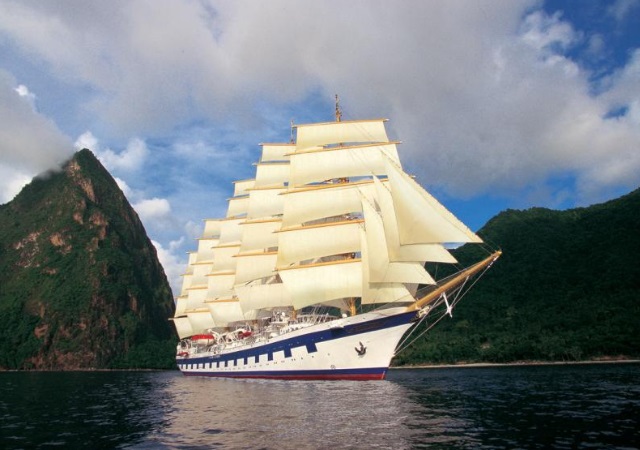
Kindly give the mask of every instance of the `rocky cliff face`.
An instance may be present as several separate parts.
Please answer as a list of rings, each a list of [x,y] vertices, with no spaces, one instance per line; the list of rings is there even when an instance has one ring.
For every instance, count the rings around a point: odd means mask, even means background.
[[[0,368],[11,369],[62,370],[97,368],[159,368],[173,366],[174,333],[168,318],[172,316],[173,302],[171,291],[155,250],[138,217],[111,176],[90,151],[85,149],[75,154],[60,171],[44,174],[35,179],[11,202],[0,206]]]

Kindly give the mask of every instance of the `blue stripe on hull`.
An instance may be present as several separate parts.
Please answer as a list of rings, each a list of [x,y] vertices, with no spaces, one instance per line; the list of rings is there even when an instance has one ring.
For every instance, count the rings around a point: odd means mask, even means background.
[[[272,361],[276,352],[284,352],[285,358],[290,357],[294,348],[304,348],[309,355],[317,352],[317,343],[326,342],[389,328],[405,325],[415,317],[415,312],[409,312],[344,326],[343,328],[327,328],[317,331],[293,337],[273,343],[264,343],[260,345],[224,354],[212,355],[202,357],[179,359],[177,364],[185,376],[197,376],[239,378],[303,379],[315,380],[326,379],[380,380],[385,378],[388,367],[325,369],[268,370],[243,369],[225,370],[230,367],[237,367],[240,361],[244,365],[261,362]]]
[[[265,356],[268,361],[273,360],[273,353],[283,351],[290,356],[292,348],[305,347],[309,353],[317,352],[316,343],[328,341],[341,338],[406,324],[415,317],[415,312],[409,312],[355,324],[348,325],[343,328],[327,329],[286,339],[273,343],[265,343],[257,346],[228,353],[202,357],[192,357],[176,360],[181,370],[183,365],[203,364],[227,367],[228,362],[258,357],[261,362]]]
[[[226,378],[251,378],[274,379],[289,379],[312,380],[338,379],[345,380],[380,380],[384,379],[388,368],[384,367],[378,368],[349,369],[319,370],[273,371],[260,371],[224,372],[185,372],[184,376],[200,376]]]

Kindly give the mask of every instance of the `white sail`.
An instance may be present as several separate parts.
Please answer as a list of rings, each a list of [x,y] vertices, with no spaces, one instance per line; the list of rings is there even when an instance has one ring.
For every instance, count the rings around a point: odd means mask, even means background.
[[[198,238],[198,249],[196,257],[194,262],[198,263],[207,262],[213,262],[213,247],[218,245],[219,239],[215,238]]]
[[[225,271],[208,274],[208,282],[206,300],[213,300],[219,298],[230,298],[233,294],[233,287],[235,282],[236,274],[232,271],[226,272]]]
[[[208,309],[206,307],[187,311],[187,316],[193,330],[197,333],[210,328],[214,328],[216,325]]]
[[[248,190],[254,187],[255,183],[255,179],[248,179],[242,180],[234,181],[234,191],[233,196],[236,197],[242,196],[248,194]]]
[[[219,238],[220,234],[220,219],[205,219],[205,225],[203,233],[202,238]]]
[[[187,294],[187,290],[191,287],[192,274],[183,274],[182,277],[183,277],[183,281],[182,288],[180,292],[180,296],[186,295]]]
[[[398,344],[409,329],[427,319],[429,328],[447,313],[439,304],[448,299],[453,307],[470,277],[478,276],[500,256],[500,251],[437,283],[425,268],[425,262],[456,263],[446,244],[482,241],[402,170],[396,142],[388,140],[383,119],[341,122],[341,110],[336,102],[336,122],[297,126],[296,144],[261,144],[261,157],[255,165],[255,179],[235,181],[225,219],[208,219],[196,252],[190,255],[180,296],[176,297],[175,325],[181,340],[176,352],[177,367],[188,375],[245,377],[335,379],[383,379],[393,356],[408,344]],[[431,285],[428,289],[417,291],[419,286]],[[215,337],[195,336],[212,333]]]
[[[193,271],[193,264],[196,262],[197,254],[196,252],[190,252],[188,258],[188,262],[185,273],[181,275],[183,279],[181,288],[180,295],[186,295],[186,290],[190,287],[192,283]]]
[[[277,252],[254,252],[250,253],[238,254],[237,257],[235,282],[239,284],[266,277],[273,276],[275,272]]]
[[[285,161],[289,160],[289,154],[295,150],[295,144],[287,143],[273,143],[269,144],[263,143],[265,144],[261,144],[262,148],[261,162],[268,162]]]
[[[327,144],[348,143],[379,142],[387,142],[388,140],[384,124],[385,119],[377,119],[373,120],[364,120],[306,124],[296,126],[297,130],[296,143],[296,151],[312,147],[322,146]]]
[[[181,297],[182,297],[186,298],[188,294],[188,290],[191,286],[191,283],[190,283],[192,275],[190,274],[187,274],[183,275],[183,285],[179,295],[176,299],[177,303]],[[180,315],[176,311],[176,316]]]
[[[262,153],[254,179],[236,181],[226,219],[207,220],[195,259],[190,262],[180,301],[181,313],[206,306],[218,327],[244,320],[259,310],[291,306],[298,309],[314,304],[345,305],[345,299],[360,297],[363,304],[403,301],[411,296],[406,285],[431,284],[435,282],[424,268],[424,262],[456,262],[442,244],[450,242],[478,242],[478,238],[401,170],[396,142],[389,142],[382,119],[359,121],[335,122],[297,126],[297,144],[262,144]],[[426,233],[421,228],[434,226],[444,230]]]
[[[434,243],[463,243],[470,242],[479,243],[483,241],[409,176],[390,160],[386,159],[386,163],[398,224],[400,244]]]
[[[197,255],[198,257],[197,252],[188,252],[188,258],[187,269],[187,273],[192,273],[192,265],[198,260]]]
[[[360,297],[362,293],[362,266],[360,258],[333,262],[292,267],[285,270],[280,269],[279,273],[285,286],[292,298],[292,304],[297,310],[317,303],[323,303],[341,298]]]
[[[187,295],[187,299],[185,307],[185,310],[191,310],[200,308],[204,306],[204,303],[207,297],[207,291],[208,289],[206,285],[203,286],[193,287],[188,290]]]
[[[236,260],[234,257],[239,253],[240,244],[224,245],[214,247],[214,262],[210,273],[233,271],[235,271],[236,265]]]
[[[363,291],[361,301],[362,304],[385,304],[397,302],[409,302],[414,301],[414,297],[404,284],[400,283],[372,283],[366,282],[363,287]]]
[[[206,286],[208,282],[207,280],[207,276],[210,272],[212,267],[212,261],[208,261],[210,262],[196,263],[193,266],[193,273],[190,285],[190,289],[197,287]]]
[[[176,327],[177,333],[180,339],[191,336],[195,334],[192,326],[190,321],[189,321],[188,317],[184,316],[185,317],[178,317],[171,319]]]
[[[340,183],[312,186],[286,191],[282,196],[284,201],[282,223],[282,227],[288,227],[323,218],[361,212],[361,195],[365,195],[372,202],[376,190],[371,180],[362,182]]]
[[[244,222],[246,218],[227,218],[220,221],[220,237],[218,245],[221,246],[233,244],[239,244],[241,237],[241,231],[240,224]]]
[[[369,144],[354,146],[331,147],[305,151],[297,151],[291,158],[291,169],[290,182],[293,186],[339,178],[358,177],[376,175],[382,175],[386,174],[385,157],[393,160],[396,164],[400,164],[395,143],[388,143],[384,144]]]
[[[269,163],[258,163],[256,166],[256,179],[254,188],[273,186],[283,186],[285,182],[288,182],[289,176],[289,162],[271,162]]]
[[[399,301],[410,301],[414,299],[403,283],[371,283],[369,275],[370,271],[369,266],[369,261],[370,257],[368,251],[366,234],[365,230],[361,229],[362,253],[362,257],[363,287],[361,299],[361,304],[384,304]]]
[[[246,252],[256,250],[267,249],[278,246],[278,234],[275,232],[281,228],[281,218],[270,219],[251,221],[247,221],[241,224],[242,240],[240,248],[240,252]]]
[[[353,221],[334,222],[309,226],[282,229],[278,234],[278,248],[277,263],[278,267],[285,267],[293,263],[333,255],[360,252],[360,240],[359,229],[362,225],[362,220],[351,220]]]
[[[384,224],[384,232],[390,261],[422,261],[448,263],[456,263],[457,261],[449,251],[442,244],[419,244],[401,245],[399,235],[397,220],[392,197],[390,192],[388,183],[384,183],[376,177],[373,179],[376,193],[375,202],[380,207],[380,215]],[[363,198],[371,198],[363,194]]]
[[[176,298],[176,301],[174,317],[179,317],[185,315],[187,309],[188,297],[188,292]]]
[[[265,284],[253,283],[251,284],[235,285],[235,291],[240,301],[240,305],[245,314],[249,312],[268,308],[287,307],[292,306],[292,300],[291,296],[283,283],[277,283]]]
[[[267,188],[255,188],[250,191],[247,207],[247,219],[258,219],[282,214],[283,208],[283,196],[279,195],[285,191],[285,187],[271,187]]]
[[[365,217],[366,227],[366,243],[368,251],[368,257],[369,281],[377,283],[412,283],[435,284],[435,281],[426,271],[423,266],[424,262],[392,262],[389,258],[383,223],[381,217],[367,201],[363,200],[363,209]]]
[[[229,205],[228,203],[227,217],[232,217],[246,215],[248,210],[249,202],[249,197],[247,194],[235,197],[228,199]]]
[[[211,301],[209,301],[205,304],[208,306],[210,314],[218,327],[226,327],[230,323],[240,321],[244,321],[246,318],[240,306],[238,299],[234,298],[232,299],[226,299]]]

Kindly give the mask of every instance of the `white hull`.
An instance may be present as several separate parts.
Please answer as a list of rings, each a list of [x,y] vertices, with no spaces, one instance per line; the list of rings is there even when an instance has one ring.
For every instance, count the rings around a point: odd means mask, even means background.
[[[186,375],[221,377],[304,379],[384,379],[397,345],[404,334],[413,324],[416,312],[407,312],[406,308],[391,308],[326,322],[277,336],[262,342],[238,346],[218,353],[199,353],[177,358],[178,367]]]

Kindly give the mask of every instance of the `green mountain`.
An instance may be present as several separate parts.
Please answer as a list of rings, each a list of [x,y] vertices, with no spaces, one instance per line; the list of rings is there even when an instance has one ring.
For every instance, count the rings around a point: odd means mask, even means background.
[[[60,170],[37,177],[10,202],[0,206],[0,369],[62,370],[114,368],[172,368],[176,341],[169,318],[173,310],[172,293],[154,247],[148,237],[140,220],[111,176],[90,151],[85,149],[77,153]]]
[[[640,189],[618,199],[594,206],[563,211],[535,208],[524,211],[508,210],[491,219],[479,232],[485,241],[503,250],[503,255],[460,303],[453,313],[453,319],[446,318],[408,349],[397,356],[395,364],[475,362],[509,362],[527,360],[567,361],[615,357],[640,357]],[[464,246],[455,254],[461,262],[478,255],[477,250]]]

